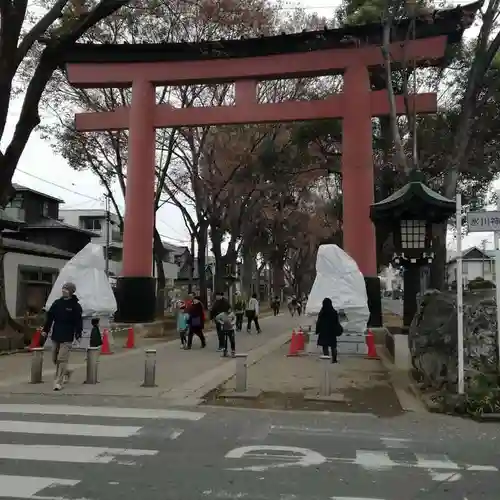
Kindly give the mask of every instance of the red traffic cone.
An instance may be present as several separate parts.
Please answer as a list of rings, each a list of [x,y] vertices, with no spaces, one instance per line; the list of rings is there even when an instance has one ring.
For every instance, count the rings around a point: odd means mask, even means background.
[[[125,348],[129,349],[131,348],[135,348],[135,338],[134,331],[133,327],[129,327],[128,330],[127,340],[125,346]]]
[[[101,348],[101,354],[106,355],[112,354],[112,352],[110,348],[109,338],[108,331],[107,329],[104,329],[103,334],[103,342]]]
[[[299,355],[299,351],[298,347],[299,347],[298,341],[298,337],[294,330],[293,329],[290,344],[289,351],[287,355],[289,357],[294,357]]]
[[[300,351],[304,351],[305,349],[305,336],[302,329],[300,327],[298,334],[297,333],[298,338],[297,343],[298,341],[298,350]]]
[[[31,343],[29,347],[31,349],[40,347],[41,341],[41,329],[39,328],[37,328],[32,338]]]
[[[368,353],[366,357],[366,359],[380,359],[377,354],[376,349],[374,336],[373,332],[369,329],[366,336],[366,344],[368,349]]]

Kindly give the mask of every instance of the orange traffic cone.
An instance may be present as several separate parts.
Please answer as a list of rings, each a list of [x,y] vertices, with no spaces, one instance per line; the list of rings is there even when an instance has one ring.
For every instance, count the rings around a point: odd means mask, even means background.
[[[366,359],[380,359],[377,354],[376,349],[374,336],[373,332],[369,329],[366,336],[366,344],[368,348],[368,353],[366,357]]]
[[[135,348],[135,338],[134,331],[133,327],[129,327],[128,330],[127,340],[125,346],[125,348],[129,349],[130,348]]]
[[[299,355],[299,348],[298,350],[299,344],[298,337],[294,330],[293,329],[290,344],[289,351],[287,355],[289,357],[294,357]]]
[[[104,329],[103,334],[103,342],[101,348],[101,354],[106,355],[112,354],[112,352],[110,348],[109,338],[108,331],[107,329]]]
[[[41,329],[39,328],[37,328],[32,338],[31,344],[30,344],[29,348],[31,349],[40,347],[41,341]]]
[[[302,329],[300,327],[298,334],[297,333],[298,338],[297,343],[298,341],[298,350],[300,351],[304,351],[305,349],[305,336]]]

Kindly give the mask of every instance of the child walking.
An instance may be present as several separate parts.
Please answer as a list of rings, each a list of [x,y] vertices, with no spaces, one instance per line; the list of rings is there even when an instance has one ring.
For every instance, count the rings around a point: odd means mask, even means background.
[[[228,341],[231,348],[231,356],[235,358],[235,338],[236,316],[229,305],[227,312],[223,312],[217,315],[215,319],[221,326],[224,336],[224,344],[222,357],[228,357]]]
[[[181,348],[185,348],[186,344],[187,337],[188,327],[189,314],[186,312],[186,308],[184,304],[181,304],[179,310],[177,317],[177,330],[180,338],[181,344]]]
[[[89,347],[101,347],[103,342],[102,337],[99,326],[99,318],[92,318],[91,321],[92,328],[91,330]]]

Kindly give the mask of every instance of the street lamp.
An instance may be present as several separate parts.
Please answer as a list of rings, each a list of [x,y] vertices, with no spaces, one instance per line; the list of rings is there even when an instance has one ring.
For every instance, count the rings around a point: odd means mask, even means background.
[[[394,249],[392,259],[395,265],[403,267],[404,288],[403,325],[406,331],[409,327],[417,309],[416,297],[420,289],[420,266],[431,264],[435,256],[435,249],[433,245],[433,230],[436,224],[444,223],[455,211],[455,201],[447,198],[429,188],[422,182],[423,178],[419,171],[412,171],[408,183],[388,197],[372,205],[370,215],[373,222],[384,229],[386,233],[392,234]]]

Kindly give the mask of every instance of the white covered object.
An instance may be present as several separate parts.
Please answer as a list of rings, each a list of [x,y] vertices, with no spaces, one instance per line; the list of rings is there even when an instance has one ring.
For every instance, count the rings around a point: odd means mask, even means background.
[[[45,305],[47,311],[54,301],[60,297],[62,286],[67,282],[75,283],[77,296],[83,312],[83,330],[80,342],[74,341],[74,348],[86,349],[89,345],[90,339],[91,325],[90,321],[92,317],[99,317],[101,334],[105,328],[110,328],[110,320],[117,308],[116,300],[105,271],[105,262],[102,245],[89,243],[66,264],[60,272]],[[45,348],[50,348],[51,342],[50,336],[45,344]],[[109,342],[113,344],[112,332],[109,332]]]
[[[318,251],[316,265],[316,277],[307,301],[305,314],[310,315],[317,315],[322,307],[323,298],[331,298],[334,308],[338,311],[342,308],[348,320],[342,322],[345,332],[361,333],[365,332],[369,316],[366,288],[363,276],[356,263],[349,255],[335,244],[320,245]]]
[[[97,244],[89,243],[68,262],[60,272],[56,281],[47,300],[46,309],[50,308],[53,302],[61,296],[61,290],[64,283],[71,282],[75,284],[76,288],[76,293],[83,311],[83,316],[110,316],[114,314],[117,308],[116,300],[108,279],[105,272],[105,263],[102,246]]]

